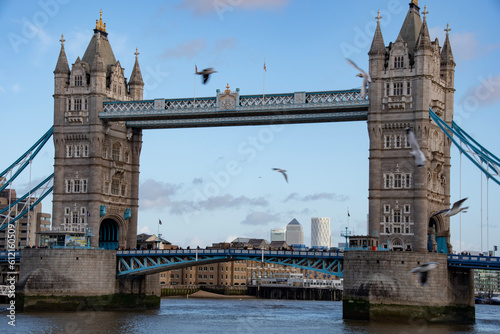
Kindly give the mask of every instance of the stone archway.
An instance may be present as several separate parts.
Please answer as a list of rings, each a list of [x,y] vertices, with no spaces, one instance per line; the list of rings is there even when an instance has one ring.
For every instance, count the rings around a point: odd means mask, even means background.
[[[106,218],[101,221],[99,232],[99,248],[114,250],[119,248],[119,244],[120,231],[118,222],[112,218]]]
[[[429,218],[428,231],[428,236],[427,249],[431,252],[448,253],[448,242],[449,230],[446,226],[443,218],[441,214],[437,215],[433,215]]]

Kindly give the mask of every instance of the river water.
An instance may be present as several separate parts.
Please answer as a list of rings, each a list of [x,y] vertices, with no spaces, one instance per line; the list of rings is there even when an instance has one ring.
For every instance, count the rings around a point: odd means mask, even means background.
[[[25,313],[16,315],[15,327],[9,326],[5,311],[0,313],[0,333],[102,333],[111,334],[136,333],[229,333],[233,334],[268,333],[284,333],[289,334],[302,333],[379,333],[383,334],[402,333],[421,333],[425,334],[458,333],[500,333],[500,306],[488,305],[476,305],[476,323],[471,325],[430,325],[419,323],[408,324],[376,323],[361,321],[343,321],[342,316],[342,302],[253,299],[202,299],[162,298],[160,310],[133,312],[94,312],[90,311],[71,313]]]

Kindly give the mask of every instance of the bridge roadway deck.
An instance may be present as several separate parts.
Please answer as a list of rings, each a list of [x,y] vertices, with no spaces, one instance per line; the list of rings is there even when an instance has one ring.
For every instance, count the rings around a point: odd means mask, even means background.
[[[215,97],[209,97],[185,99],[161,99],[123,102],[119,101],[107,101],[103,103],[103,112],[98,113],[101,119],[112,121],[126,121],[127,127],[146,128],[167,128],[200,127],[255,125],[306,123],[350,121],[358,121],[367,120],[369,101],[365,98],[360,98],[360,90],[350,90],[318,92],[301,92],[281,94],[258,95],[239,95],[239,91],[230,93],[234,101],[230,103],[221,102],[230,94],[220,94]]]
[[[343,276],[343,251],[327,252],[305,251],[283,251],[228,249],[198,249],[184,250],[179,250],[130,250],[116,251],[118,266],[118,276],[124,276],[143,275],[158,272],[208,263],[223,262],[242,259],[285,265],[323,272],[338,276]],[[458,267],[475,269],[500,270],[500,257],[448,254],[447,267]],[[12,253],[17,264],[21,261],[21,251],[12,252],[9,258],[9,251],[0,251],[0,264],[5,263],[12,259]]]

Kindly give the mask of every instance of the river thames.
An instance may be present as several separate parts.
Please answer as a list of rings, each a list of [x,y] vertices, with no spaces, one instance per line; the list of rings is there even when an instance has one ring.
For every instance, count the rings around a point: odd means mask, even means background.
[[[471,325],[456,324],[448,325],[429,325],[419,322],[403,324],[366,322],[362,321],[343,321],[342,316],[342,302],[253,299],[200,299],[162,298],[160,309],[156,310],[136,312],[94,312],[90,311],[67,313],[26,313],[16,314],[16,327],[9,326],[5,311],[1,313],[0,333],[105,333],[109,334],[140,333],[228,333],[236,334],[251,333],[336,333],[423,333],[427,334],[442,333],[499,333],[500,329],[499,311],[500,306],[490,305],[476,305],[476,323]]]

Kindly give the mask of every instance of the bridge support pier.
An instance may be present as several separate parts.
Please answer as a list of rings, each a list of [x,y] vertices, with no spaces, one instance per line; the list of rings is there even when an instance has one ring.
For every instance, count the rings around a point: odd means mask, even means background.
[[[21,254],[20,277],[16,289],[16,309],[27,311],[70,311],[91,310],[95,311],[129,309],[144,309],[159,308],[161,291],[160,291],[158,275],[140,276],[133,278],[117,279],[117,268],[116,251],[96,249],[24,249]]]
[[[475,319],[474,292],[474,277],[472,269],[458,268],[448,268],[447,263],[447,254],[416,252],[345,251],[344,256],[344,277],[343,318],[354,320],[385,321],[397,321],[415,324],[420,322],[441,323],[453,322],[466,323],[473,323]],[[410,274],[410,270],[426,262],[437,262],[441,264],[429,273],[428,280],[425,286],[421,285],[417,274]]]

